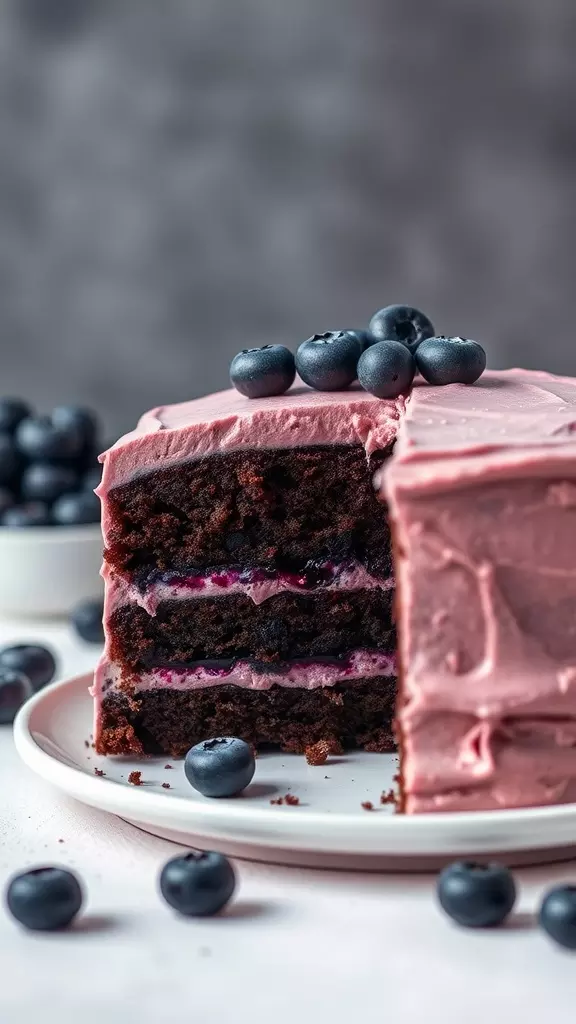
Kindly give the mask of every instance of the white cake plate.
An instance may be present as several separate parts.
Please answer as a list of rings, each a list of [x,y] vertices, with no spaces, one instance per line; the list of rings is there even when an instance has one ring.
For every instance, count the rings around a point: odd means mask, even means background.
[[[60,790],[86,804],[117,815],[140,828],[183,845],[218,850],[239,857],[277,863],[330,868],[338,867],[374,870],[424,870],[456,857],[498,857],[514,865],[572,858],[576,848],[576,804],[522,810],[407,816],[394,814],[393,806],[380,804],[380,794],[392,787],[398,759],[391,755],[357,753],[331,758],[324,766],[310,767],[301,755],[269,754],[258,757],[254,781],[241,797],[214,801],[197,794],[186,781],[182,762],[168,758],[140,760],[98,757],[90,745],[92,733],[92,701],[88,692],[90,677],[86,675],[50,685],[25,704],[14,724],[16,746],[26,765]],[[270,803],[288,793],[299,798],[298,806]],[[141,771],[142,786],[127,783],[130,772]],[[370,800],[375,810],[361,807]]]

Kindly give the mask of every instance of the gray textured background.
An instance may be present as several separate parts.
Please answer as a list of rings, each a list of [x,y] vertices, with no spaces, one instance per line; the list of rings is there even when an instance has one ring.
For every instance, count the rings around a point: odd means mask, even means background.
[[[3,392],[24,392],[44,406],[71,395],[103,409],[112,432],[130,425],[143,408],[225,386],[229,359],[243,345],[279,341],[294,346],[314,331],[365,324],[373,310],[392,301],[410,301],[426,310],[442,332],[466,334],[485,342],[493,365],[527,364],[576,373],[574,318],[576,254],[576,6],[573,0],[158,0],[0,0],[0,326]]]

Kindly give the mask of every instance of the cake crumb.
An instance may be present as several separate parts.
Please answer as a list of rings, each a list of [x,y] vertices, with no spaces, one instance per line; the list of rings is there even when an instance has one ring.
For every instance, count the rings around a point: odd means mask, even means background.
[[[64,843],[64,839],[63,838],[59,838],[58,841],[58,843],[62,844]]]
[[[393,775],[392,779],[394,783],[399,784],[401,780],[400,772],[397,772],[397,773]]]
[[[128,777],[128,783],[135,786],[139,786],[142,785],[142,780],[141,775],[143,774],[139,771],[131,771]]]
[[[312,766],[319,766],[325,763],[331,751],[329,742],[325,740],[321,740],[307,747],[305,753],[306,762]]]
[[[170,784],[166,782],[164,782],[160,785],[162,785],[162,788],[169,789],[171,788]]]
[[[299,805],[300,801],[298,797],[290,793],[286,794],[284,799],[286,804],[291,806],[295,806]]]
[[[367,811],[372,811],[374,810],[374,806],[372,802],[370,801],[365,801],[361,803],[362,810],[363,809]]]
[[[84,740],[84,746],[89,749],[90,748],[90,744],[88,740]]]
[[[382,791],[380,798],[380,805],[396,804],[396,798],[394,790],[391,788],[386,791]]]
[[[94,772],[96,776],[100,777],[104,777],[106,773],[101,769],[97,768],[94,768]]]
[[[165,770],[169,770],[173,769],[173,766],[170,764],[166,764],[164,767]]]
[[[274,798],[270,799],[270,804],[273,805],[283,805],[284,803],[284,798],[282,797],[277,797],[279,798]]]

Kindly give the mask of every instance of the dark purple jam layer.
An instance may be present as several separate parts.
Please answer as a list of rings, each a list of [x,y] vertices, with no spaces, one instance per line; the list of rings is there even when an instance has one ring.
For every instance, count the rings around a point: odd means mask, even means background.
[[[323,739],[346,748],[361,748],[381,752],[394,751],[393,723],[397,681],[392,677],[376,677],[313,690],[275,686],[265,690],[249,690],[227,685],[195,690],[156,689],[131,697],[113,691],[105,695],[102,706],[102,725],[97,750],[102,754],[183,756],[192,745],[214,735],[236,735],[259,747],[272,745],[288,752],[304,753],[308,747]]]
[[[391,575],[390,539],[385,510],[372,489],[372,474],[390,452],[376,453],[368,464],[362,446],[344,446],[314,446],[309,448],[243,451],[224,453],[149,473],[111,491],[108,498],[111,521],[106,560],[119,571],[130,574],[136,583],[144,584],[155,571],[186,571],[220,565],[298,572],[309,562],[358,562],[383,580]]]
[[[360,648],[392,653],[396,645],[392,614],[392,591],[375,590],[351,591],[319,591],[309,595],[289,592],[281,593],[258,605],[243,594],[197,600],[162,601],[153,617],[137,605],[123,605],[112,614],[108,627],[112,638],[111,660],[131,670],[138,671],[152,667],[187,666],[194,662],[218,659],[246,660],[269,665],[295,659],[337,657]]]
[[[144,579],[140,574],[136,584],[141,593],[145,594],[148,588],[156,584],[177,585],[180,589],[188,590],[192,593],[200,593],[209,584],[220,588],[224,591],[236,585],[251,586],[271,582],[301,590],[313,590],[333,584],[354,571],[357,565],[350,561],[338,564],[328,561],[310,559],[303,565],[290,570],[273,567],[245,567],[237,565],[210,567],[200,570],[151,570]]]

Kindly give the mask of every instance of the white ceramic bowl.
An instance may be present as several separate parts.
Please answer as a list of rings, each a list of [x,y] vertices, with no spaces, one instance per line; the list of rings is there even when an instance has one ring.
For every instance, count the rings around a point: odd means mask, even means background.
[[[101,597],[104,586],[99,575],[102,559],[102,540],[100,524],[75,526],[14,528],[0,527],[0,614],[12,616],[50,616],[67,615],[77,603],[85,599]]]

